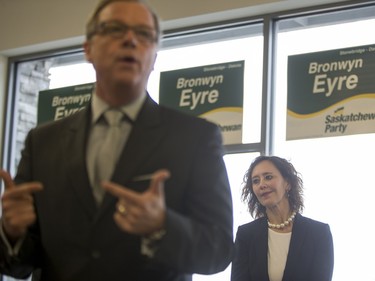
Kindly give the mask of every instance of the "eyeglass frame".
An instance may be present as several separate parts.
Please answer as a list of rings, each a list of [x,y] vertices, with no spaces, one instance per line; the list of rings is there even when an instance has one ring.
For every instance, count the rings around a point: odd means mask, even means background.
[[[90,38],[96,35],[109,36],[116,39],[120,39],[126,34],[130,31],[132,31],[137,39],[139,41],[143,43],[154,43],[158,42],[158,38],[157,31],[153,28],[148,26],[140,25],[130,25],[117,21],[104,21],[96,25],[96,26],[88,36]],[[112,28],[107,27],[113,27]]]

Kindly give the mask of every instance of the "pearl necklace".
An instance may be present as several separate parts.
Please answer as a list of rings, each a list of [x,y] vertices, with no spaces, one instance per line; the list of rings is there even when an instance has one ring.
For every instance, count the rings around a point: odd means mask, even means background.
[[[273,224],[268,221],[270,220],[267,220],[268,224],[268,227],[271,228],[282,229],[290,224],[294,219],[296,215],[296,212],[293,212],[289,218],[287,220],[280,224]]]

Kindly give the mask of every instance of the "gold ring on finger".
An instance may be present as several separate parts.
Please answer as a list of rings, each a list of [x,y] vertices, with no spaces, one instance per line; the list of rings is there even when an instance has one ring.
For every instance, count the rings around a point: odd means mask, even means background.
[[[117,209],[119,213],[123,216],[126,216],[127,214],[127,210],[125,206],[126,205],[120,204],[118,204]]]

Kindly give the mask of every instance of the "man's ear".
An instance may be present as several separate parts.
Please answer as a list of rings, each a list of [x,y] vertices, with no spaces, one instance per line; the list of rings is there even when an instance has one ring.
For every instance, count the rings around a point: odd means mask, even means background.
[[[85,57],[88,62],[92,62],[91,59],[91,46],[90,41],[86,40],[83,44],[84,54],[85,52]]]
[[[156,51],[154,58],[152,67],[151,71],[155,70],[154,69],[154,67],[157,57],[157,53]]]

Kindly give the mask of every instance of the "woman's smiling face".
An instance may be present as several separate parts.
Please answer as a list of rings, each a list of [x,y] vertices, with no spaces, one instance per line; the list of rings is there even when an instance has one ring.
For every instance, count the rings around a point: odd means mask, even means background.
[[[279,171],[273,163],[267,160],[264,160],[256,165],[253,170],[251,177],[252,186],[254,193],[261,204],[268,209],[271,209],[288,203],[288,199],[286,195],[289,188],[289,184],[283,177]]]

